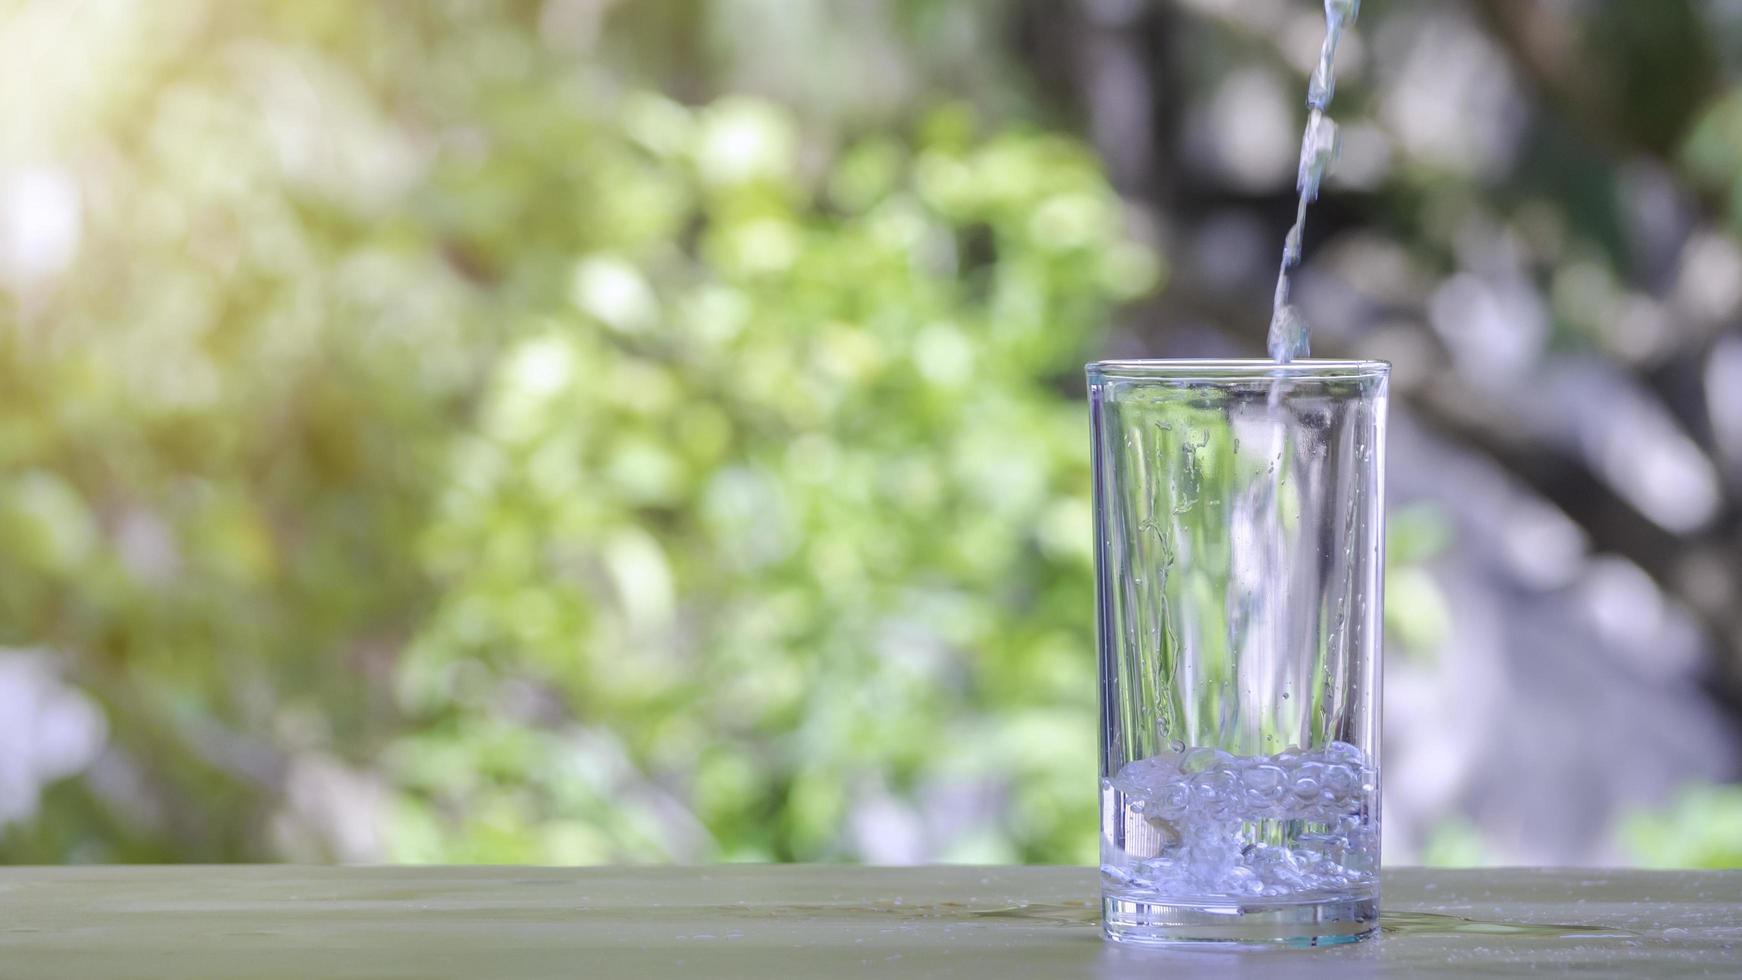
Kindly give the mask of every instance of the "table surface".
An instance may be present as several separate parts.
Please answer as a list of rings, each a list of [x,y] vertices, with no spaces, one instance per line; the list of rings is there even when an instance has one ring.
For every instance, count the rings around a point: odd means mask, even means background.
[[[1099,932],[1096,872],[1082,868],[739,866],[689,868],[340,868],[292,866],[0,868],[0,977],[353,978],[509,977],[758,978],[901,976],[984,978],[1039,977],[1505,975],[1546,971],[1602,976],[1742,976],[1742,873],[1507,869],[1471,871],[1393,869],[1383,876],[1383,933],[1365,942],[1342,947],[1270,950],[1133,950],[1104,943]]]

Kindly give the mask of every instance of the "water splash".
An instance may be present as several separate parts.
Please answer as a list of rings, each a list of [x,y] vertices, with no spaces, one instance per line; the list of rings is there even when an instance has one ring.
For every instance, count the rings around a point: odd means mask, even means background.
[[[1360,0],[1325,0],[1326,33],[1308,91],[1309,117],[1303,136],[1297,175],[1298,204],[1295,223],[1286,237],[1275,295],[1267,345],[1271,358],[1282,364],[1310,355],[1308,328],[1298,308],[1289,303],[1293,271],[1301,262],[1301,244],[1308,207],[1317,198],[1324,177],[1336,156],[1339,142],[1337,126],[1326,112],[1335,90],[1335,55],[1344,29],[1356,20]]]
[[[1371,888],[1378,870],[1378,840],[1374,810],[1378,776],[1359,747],[1334,740],[1317,750],[1289,749],[1275,755],[1239,756],[1201,745],[1179,754],[1165,753],[1127,763],[1110,779],[1104,779],[1103,873],[1127,888],[1166,896],[1300,897]]]

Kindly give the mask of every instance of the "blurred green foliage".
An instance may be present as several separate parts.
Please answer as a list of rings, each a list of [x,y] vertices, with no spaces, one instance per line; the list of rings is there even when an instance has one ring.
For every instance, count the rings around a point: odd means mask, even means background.
[[[84,189],[85,238],[58,286],[29,290],[1,314],[0,643],[51,650],[108,715],[111,748],[90,778],[57,785],[35,817],[0,836],[0,858],[12,861],[298,858],[570,862],[651,859],[845,859],[864,856],[865,812],[918,813],[914,801],[971,787],[996,803],[977,825],[935,832],[942,853],[974,859],[1082,861],[1094,853],[1094,706],[1087,444],[1077,376],[1113,303],[1156,286],[1159,259],[1123,238],[1121,206],[1084,148],[1043,131],[982,126],[971,109],[943,104],[904,131],[822,141],[776,105],[740,97],[684,106],[542,42],[529,4],[235,4],[213,2],[102,17],[85,29],[91,72],[128,78],[43,108],[35,132]]]
[[[1412,659],[1432,658],[1443,646],[1451,630],[1451,614],[1442,591],[1428,564],[1445,550],[1454,532],[1444,514],[1432,504],[1414,504],[1391,508],[1387,516],[1384,619],[1387,636],[1386,654]]]
[[[1639,812],[1631,815],[1622,828],[1622,840],[1630,859],[1642,865],[1655,867],[1742,868],[1742,787],[1693,785],[1684,789],[1670,808],[1662,812]]]
[[[1473,867],[1488,866],[1496,864],[1484,843],[1480,830],[1468,820],[1458,816],[1452,816],[1439,824],[1421,852],[1421,864],[1430,867]]]
[[[21,264],[12,238],[0,239],[0,658],[35,649],[103,707],[108,749],[82,777],[51,782],[29,818],[0,824],[0,861],[883,859],[909,852],[965,860],[1091,861],[1094,851],[1094,700],[1087,436],[1078,375],[1116,305],[1162,284],[1165,262],[1125,237],[1125,206],[1082,145],[1031,124],[1047,64],[1012,64],[1013,4],[451,0],[77,4],[0,0],[0,190],[28,177],[40,253]],[[1712,66],[1690,57],[1679,70],[1577,71],[1592,117],[1642,120],[1652,145],[1742,223],[1742,100],[1706,91]],[[1443,514],[1421,507],[1391,515],[1386,621],[1391,654],[1426,659],[1445,646],[1452,621],[1434,563],[1452,533]],[[1624,846],[1649,863],[1734,865],[1735,794],[1701,789],[1670,813],[1630,823]],[[1434,258],[1451,250],[1449,215],[1504,205],[1504,193],[1408,161],[1394,206],[1412,248]],[[1557,321],[1597,337],[1623,297],[1610,280],[1567,273],[1552,292]],[[1605,36],[1682,39],[1688,6],[1676,20],[1598,4]],[[1485,860],[1473,827],[1451,815],[1422,852],[1434,864]],[[1567,207],[1571,227],[1614,218],[1608,198]],[[1672,97],[1704,107],[1688,121],[1657,106]],[[718,95],[738,89],[785,92],[783,101]],[[907,33],[892,39],[867,25],[882,16]],[[973,104],[927,101],[939,84]]]

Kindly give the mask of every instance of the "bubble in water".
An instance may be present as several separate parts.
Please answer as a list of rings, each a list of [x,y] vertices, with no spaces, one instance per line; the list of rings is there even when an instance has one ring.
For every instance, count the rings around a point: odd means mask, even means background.
[[[1191,802],[1191,790],[1183,784],[1175,784],[1166,788],[1156,801],[1159,806],[1160,816],[1176,816],[1184,812]]]
[[[1218,799],[1231,800],[1238,790],[1238,777],[1225,766],[1217,770],[1200,774],[1199,778],[1202,784],[1211,788]]]
[[[1347,795],[1354,791],[1358,783],[1357,778],[1348,767],[1337,766],[1327,771],[1324,777],[1325,788],[1337,795]]]
[[[1350,743],[1338,740],[1330,742],[1323,751],[1327,760],[1333,763],[1351,766],[1358,766],[1365,763],[1365,755],[1359,748]]]
[[[1378,778],[1364,754],[1350,743],[1334,742],[1312,751],[1291,747],[1273,756],[1236,756],[1209,746],[1134,760],[1104,783],[1125,813],[1118,833],[1106,840],[1107,874],[1122,884],[1163,895],[1198,894],[1285,896],[1370,882],[1376,870],[1377,829],[1371,822],[1369,803]],[[1280,840],[1266,838],[1259,821],[1272,821],[1283,834]]]
[[[1202,773],[1229,764],[1233,758],[1229,753],[1218,749],[1200,746],[1192,749],[1184,755],[1179,766],[1181,773],[1192,774]]]
[[[1281,767],[1270,764],[1253,766],[1242,774],[1242,778],[1249,792],[1249,796],[1260,805],[1274,802],[1280,798],[1283,792],[1283,782],[1285,774]]]

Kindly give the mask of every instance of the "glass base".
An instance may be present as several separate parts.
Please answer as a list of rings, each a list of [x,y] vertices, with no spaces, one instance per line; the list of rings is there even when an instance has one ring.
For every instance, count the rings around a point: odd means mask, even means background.
[[[1352,943],[1373,934],[1379,926],[1379,903],[1375,895],[1287,902],[1258,899],[1178,903],[1126,896],[1106,895],[1103,900],[1103,931],[1108,939],[1124,944],[1143,946],[1209,945],[1306,947]]]

